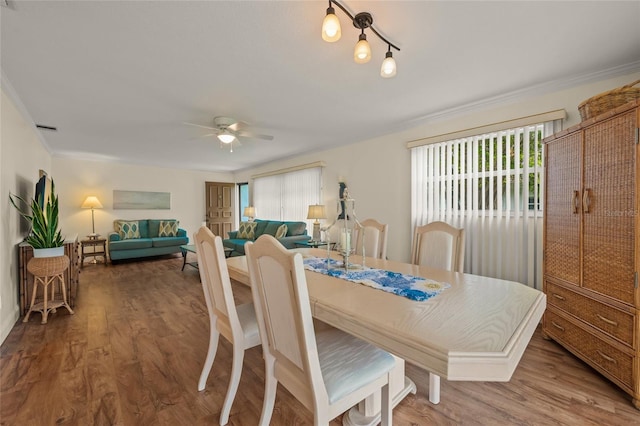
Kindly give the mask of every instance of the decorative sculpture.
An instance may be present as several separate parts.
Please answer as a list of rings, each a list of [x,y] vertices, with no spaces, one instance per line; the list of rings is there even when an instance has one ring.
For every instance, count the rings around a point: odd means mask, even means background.
[[[338,226],[340,233],[337,246],[337,250],[343,258],[343,262],[342,267],[346,270],[360,266],[349,263],[349,256],[357,250],[353,245],[355,243],[354,230],[361,226],[357,218],[355,211],[355,200],[350,197],[348,189],[344,180],[340,177],[339,184],[340,189],[339,196],[339,205],[340,211],[335,221],[323,229],[326,233],[326,239],[329,243],[329,230],[339,221],[343,221]],[[331,244],[327,244],[327,257],[330,258],[329,248]],[[362,256],[362,265],[364,268],[365,255],[363,251]],[[327,262],[327,268],[329,268],[329,262]]]

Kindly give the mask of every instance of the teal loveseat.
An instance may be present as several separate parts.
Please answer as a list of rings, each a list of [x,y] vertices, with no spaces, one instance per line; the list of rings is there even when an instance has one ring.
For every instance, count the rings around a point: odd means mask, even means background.
[[[108,249],[110,261],[163,255],[181,252],[180,246],[188,244],[189,240],[186,230],[179,228],[177,219],[140,219],[138,220],[114,220],[114,226],[115,232],[111,232],[108,237]]]
[[[242,222],[238,231],[234,231],[228,232],[229,239],[223,239],[223,245],[233,250],[230,256],[241,256],[245,254],[244,249],[244,244],[248,241],[253,241],[263,234],[268,234],[278,238],[279,242],[289,249],[295,248],[296,242],[308,241],[311,237],[307,233],[305,222],[264,220],[256,219],[250,227],[248,222]],[[286,234],[283,236],[278,235],[278,230],[283,231],[282,225],[286,225]],[[252,233],[241,232],[252,227],[254,228]]]

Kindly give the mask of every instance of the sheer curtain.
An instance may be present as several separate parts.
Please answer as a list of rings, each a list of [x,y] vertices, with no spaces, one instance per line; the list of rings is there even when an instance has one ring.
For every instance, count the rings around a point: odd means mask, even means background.
[[[412,227],[435,221],[442,221],[466,230],[465,262],[464,272],[516,281],[541,289],[542,265],[542,227],[544,162],[542,138],[554,132],[554,121],[497,131],[411,148],[412,192]]]
[[[322,166],[310,168],[255,178],[253,182],[253,201],[259,218],[288,221],[307,221],[308,230],[312,228],[313,221],[307,219],[308,206],[312,204],[321,204],[321,196]]]

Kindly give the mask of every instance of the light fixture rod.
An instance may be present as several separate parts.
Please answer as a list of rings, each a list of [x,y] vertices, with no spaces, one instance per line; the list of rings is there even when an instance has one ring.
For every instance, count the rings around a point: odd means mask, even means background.
[[[402,50],[401,49],[389,41],[384,37],[374,28],[372,24],[368,26],[374,34],[389,46],[392,47],[398,51]],[[340,8],[351,20],[351,21],[355,23],[355,17],[343,6],[335,0],[329,0],[329,4],[330,8],[334,4]],[[364,28],[361,29],[364,30]]]

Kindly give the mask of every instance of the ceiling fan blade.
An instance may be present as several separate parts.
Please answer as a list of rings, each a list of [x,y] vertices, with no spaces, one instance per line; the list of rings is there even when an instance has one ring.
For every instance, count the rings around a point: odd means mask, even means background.
[[[206,126],[198,124],[186,122],[182,122],[182,124],[199,127],[202,128],[213,130],[218,130],[218,129],[214,127]]]
[[[248,123],[241,121],[236,121],[236,122],[228,126],[227,128],[233,131],[235,131],[237,132],[242,130],[242,128],[247,127],[249,127]]]
[[[239,131],[235,133],[239,136],[256,139],[271,140],[275,139],[274,138],[274,137],[270,135],[258,134],[252,132],[246,131]]]

